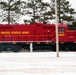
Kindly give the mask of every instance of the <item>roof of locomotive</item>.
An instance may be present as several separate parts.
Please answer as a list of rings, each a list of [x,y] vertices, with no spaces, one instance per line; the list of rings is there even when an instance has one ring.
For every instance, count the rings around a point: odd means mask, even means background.
[[[59,23],[59,25],[57,26],[62,27],[67,27],[67,24],[63,23]]]
[[[27,26],[36,25],[41,26],[45,25],[48,26],[46,25],[51,26],[49,25],[54,26],[57,24],[49,24],[37,23],[33,23],[31,24],[0,24],[1,27],[6,26],[7,26],[11,27],[15,25],[16,26],[23,26],[21,25],[25,26],[23,25]],[[58,27],[66,27],[68,26],[64,23],[60,23],[59,22]]]
[[[30,24],[0,24],[0,26],[11,26],[9,27],[14,26],[23,26],[21,25],[26,26],[36,25],[41,26],[45,25],[48,26],[46,25],[56,26],[53,24],[49,24],[37,23],[34,23]]]

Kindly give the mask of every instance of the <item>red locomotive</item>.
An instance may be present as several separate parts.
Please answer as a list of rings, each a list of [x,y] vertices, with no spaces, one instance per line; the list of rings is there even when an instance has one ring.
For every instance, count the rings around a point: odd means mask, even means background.
[[[55,51],[56,40],[55,31],[55,24],[45,24],[39,23],[36,23],[32,24],[20,24],[22,25],[18,24],[11,25],[7,24],[0,24],[0,51],[6,50],[4,51],[10,50],[16,52],[22,49],[23,48],[29,48],[29,45],[32,41],[33,45],[33,49],[35,50],[36,49],[48,49],[52,50],[51,49]],[[71,50],[75,50],[76,48],[76,31],[74,30],[70,31],[69,29],[68,31],[67,25],[63,23],[62,23],[58,25],[59,31],[58,29],[59,33],[58,31],[59,38],[60,50],[67,50],[67,49]]]

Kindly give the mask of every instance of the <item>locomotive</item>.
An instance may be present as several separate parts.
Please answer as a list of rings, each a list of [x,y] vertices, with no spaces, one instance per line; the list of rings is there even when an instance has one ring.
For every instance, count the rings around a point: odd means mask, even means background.
[[[21,50],[22,49],[29,49],[30,45],[30,43],[33,43],[33,50],[45,49],[48,50],[56,51],[56,37],[55,24],[45,24],[39,23],[35,23],[33,24],[12,24],[14,25],[10,24],[0,24],[0,52],[2,51],[6,51],[11,50],[9,51],[17,52]],[[62,50],[71,50],[75,51],[76,49],[76,30],[68,30],[68,28],[66,24],[65,23],[61,23],[58,25],[58,29],[59,45],[59,49]]]

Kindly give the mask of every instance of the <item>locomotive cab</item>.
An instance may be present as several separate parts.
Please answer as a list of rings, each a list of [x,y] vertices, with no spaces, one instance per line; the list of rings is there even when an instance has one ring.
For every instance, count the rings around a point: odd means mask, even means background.
[[[75,46],[76,44],[74,43],[75,37],[74,33],[75,35],[74,31],[75,33],[75,31],[68,30],[68,28],[66,24],[60,24],[59,27],[59,31],[58,29],[59,33],[58,31],[59,39],[59,44],[60,50],[67,50],[65,51],[71,50],[69,51],[73,50],[73,52],[76,48]]]
[[[66,38],[67,34],[67,25],[63,23],[61,23],[60,25],[59,23],[58,30],[59,42],[63,42]]]
[[[61,23],[59,24],[58,25],[58,31],[59,43],[59,48],[60,50],[64,50],[64,47],[67,34],[67,29],[68,29],[66,24],[65,23]],[[53,51],[56,51],[56,34],[53,39],[53,43],[52,48]]]
[[[61,33],[65,33],[67,30],[68,29],[66,24],[62,23],[58,25],[58,32]]]

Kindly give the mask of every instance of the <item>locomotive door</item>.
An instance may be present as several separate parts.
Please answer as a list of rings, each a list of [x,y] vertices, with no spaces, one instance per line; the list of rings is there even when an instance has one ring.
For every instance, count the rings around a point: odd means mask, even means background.
[[[37,25],[36,29],[34,31],[34,41],[40,41],[38,42],[42,41],[42,26],[41,25]]]

